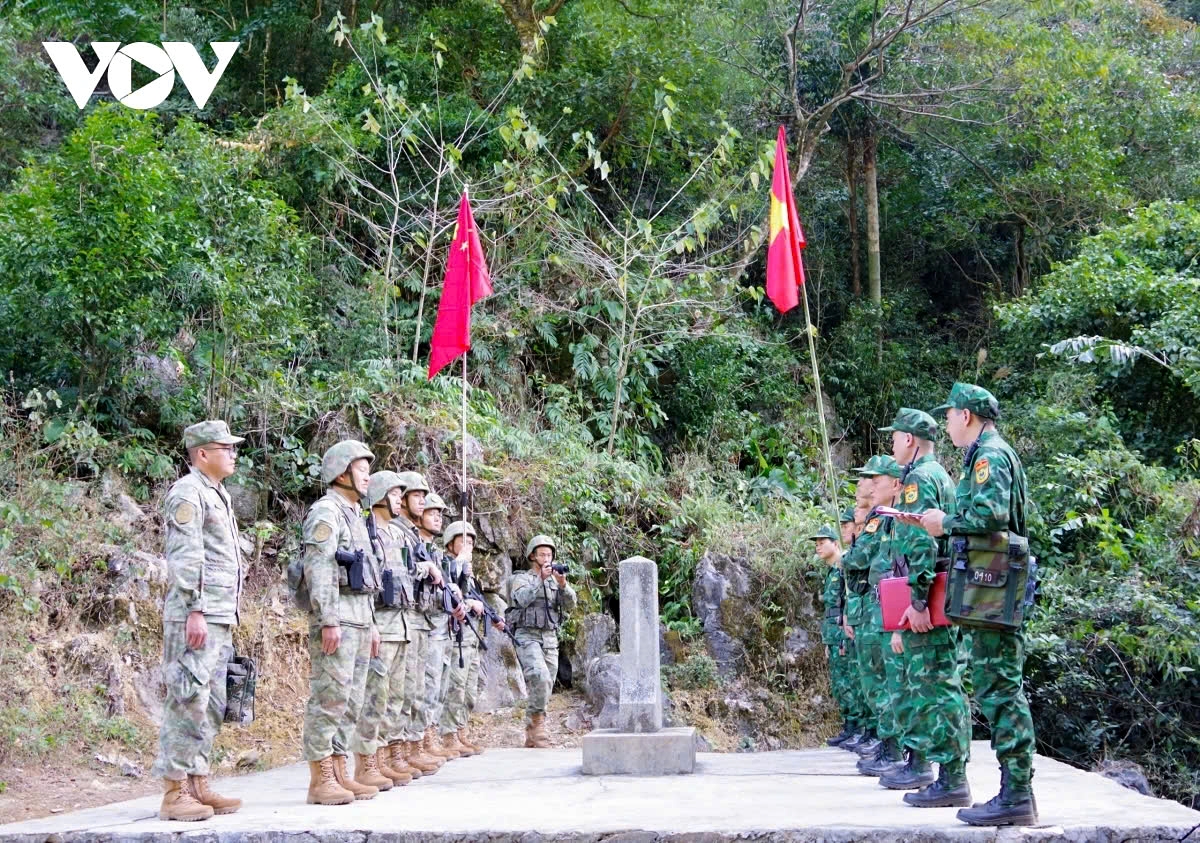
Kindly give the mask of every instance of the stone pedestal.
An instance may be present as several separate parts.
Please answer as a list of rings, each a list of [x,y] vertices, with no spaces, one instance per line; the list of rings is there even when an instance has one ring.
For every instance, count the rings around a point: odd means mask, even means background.
[[[695,729],[689,728],[662,729],[657,565],[645,557],[634,557],[621,562],[619,568],[620,608],[620,648],[621,682],[617,728],[595,730],[584,737],[582,742],[583,770],[584,775],[665,775],[693,773],[695,765]]]

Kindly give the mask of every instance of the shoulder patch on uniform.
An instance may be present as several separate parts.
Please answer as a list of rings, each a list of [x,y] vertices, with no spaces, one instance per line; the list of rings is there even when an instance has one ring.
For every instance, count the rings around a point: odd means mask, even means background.
[[[872,518],[864,527],[866,533],[873,534],[877,531],[880,525],[880,522],[878,518]]]
[[[903,499],[905,504],[913,504],[917,502],[918,498],[918,485],[915,483],[910,483],[905,486],[903,492]]]
[[[184,525],[190,523],[193,519],[195,515],[195,508],[189,501],[184,501],[177,505],[173,513],[173,518],[177,524]]]
[[[319,522],[315,528],[312,537],[315,542],[325,542],[332,534],[332,527],[328,524],[324,522]]]
[[[990,467],[989,460],[985,457],[976,461],[974,465],[974,477],[977,484],[981,484],[987,481],[990,476]]]

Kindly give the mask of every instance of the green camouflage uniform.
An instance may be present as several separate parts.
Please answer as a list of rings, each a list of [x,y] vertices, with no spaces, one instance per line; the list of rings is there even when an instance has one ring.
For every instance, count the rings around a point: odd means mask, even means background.
[[[398,740],[402,727],[400,720],[404,700],[405,672],[409,642],[404,609],[384,606],[378,602],[375,608],[375,619],[381,640],[378,657],[370,660],[364,703],[358,723],[357,738],[353,751],[364,755],[373,753],[386,744]],[[381,571],[390,570],[402,603],[408,603],[412,594],[412,577],[407,565],[406,548],[401,527],[393,520],[377,528],[377,549],[381,563]]]
[[[971,627],[969,636],[972,691],[982,713],[991,726],[991,741],[1001,765],[1008,770],[1012,786],[1019,792],[1029,792],[1035,746],[1033,723],[1023,685],[1025,642],[1022,630]],[[967,453],[962,476],[956,489],[956,513],[943,519],[943,529],[949,536],[989,535],[1002,530],[1026,538],[1027,482],[1021,462],[1009,444],[992,428],[983,431]],[[961,401],[963,409],[976,410],[968,394]],[[989,393],[976,387],[982,393],[994,402]]]
[[[869,562],[866,554],[869,547],[875,540],[874,533],[869,534],[864,531],[853,540],[849,550],[843,555],[842,567],[845,586],[844,611],[846,622],[854,632],[854,638],[846,638],[846,651],[849,668],[847,673],[860,713],[859,725],[866,731],[875,732],[877,728],[877,717],[868,692],[869,682],[865,677],[869,660],[865,658],[865,651],[862,638],[865,634],[867,614],[865,600]]]
[[[841,625],[843,595],[845,587],[841,568],[835,566],[828,569],[823,583],[822,596],[825,612],[821,628],[822,640],[827,649],[831,688],[844,721],[852,724],[857,722],[860,714],[857,708],[857,665],[849,662],[845,645],[847,640]]]
[[[309,509],[303,528],[305,552],[303,567],[310,597],[309,649],[311,664],[310,696],[306,707],[303,739],[305,760],[320,760],[333,754],[346,756],[355,745],[362,751],[356,736],[358,719],[365,695],[374,617],[374,595],[379,589],[379,567],[370,543],[361,509],[331,489]],[[337,549],[352,551],[362,549],[368,561],[364,571],[364,593],[355,593],[348,588],[346,569],[334,560]],[[322,650],[321,629],[327,626],[341,626],[341,641],[333,655],[325,655]]]
[[[163,653],[162,675],[166,690],[159,752],[152,769],[154,777],[181,780],[188,775],[209,776],[211,746],[225,714],[227,665],[233,654],[231,626],[237,624],[243,575],[239,536],[230,498],[223,485],[215,482],[194,467],[172,485],[163,502],[166,531],[165,555],[168,563],[168,588],[163,611]],[[203,613],[208,632],[204,646],[197,650],[187,648],[185,626],[188,615],[195,610]],[[200,445],[219,440],[214,438],[193,444]]]
[[[561,589],[552,575],[543,581],[533,570],[526,570],[513,575],[508,582],[506,624],[514,633],[518,660],[521,665],[527,691],[526,725],[530,723],[533,714],[545,712],[558,670],[558,643],[557,630],[564,618],[576,605],[576,596],[569,583]]]
[[[969,755],[970,727],[969,705],[961,684],[956,631],[950,627],[938,627],[927,633],[901,631],[904,653],[898,658],[900,669],[895,694],[905,702],[899,709],[899,727],[904,745],[928,760],[944,765],[955,780],[962,775]],[[900,522],[894,525],[893,549],[896,575],[907,575],[913,600],[927,601],[939,552],[938,541],[918,526]],[[954,491],[948,474],[932,455],[925,455],[907,465],[897,509],[909,512],[922,512],[931,508],[954,512]],[[927,438],[932,439],[937,433],[932,430]]]
[[[864,687],[877,720],[876,735],[882,740],[900,737],[899,724],[906,716],[903,710],[906,702],[893,692],[899,687],[900,657],[892,651],[890,644],[891,633],[883,630],[882,611],[878,595],[879,582],[891,574],[893,518],[876,515],[873,511],[864,528],[864,535],[873,524],[879,524],[873,541],[869,541],[866,550],[866,557],[869,563],[867,584],[869,588],[863,599],[866,617],[862,628],[859,632],[859,661],[863,669]]]

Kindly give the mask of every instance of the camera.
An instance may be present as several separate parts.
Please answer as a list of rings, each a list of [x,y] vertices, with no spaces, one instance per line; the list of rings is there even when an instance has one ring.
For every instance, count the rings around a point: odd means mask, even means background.
[[[569,570],[568,565],[561,563],[556,563],[551,565],[552,570],[556,573],[564,576],[568,574]]]

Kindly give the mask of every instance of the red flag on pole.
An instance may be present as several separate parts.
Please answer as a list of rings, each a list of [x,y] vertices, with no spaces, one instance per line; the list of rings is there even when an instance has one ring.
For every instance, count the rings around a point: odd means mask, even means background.
[[[432,337],[428,378],[432,379],[440,369],[470,349],[470,315],[472,305],[492,293],[490,276],[465,189],[460,204],[455,233],[449,252],[441,297]]]
[[[790,183],[785,132],[782,124],[779,128],[771,193],[766,280],[766,293],[780,312],[786,312],[799,303],[799,288],[805,281],[801,252],[806,243],[797,215]]]

